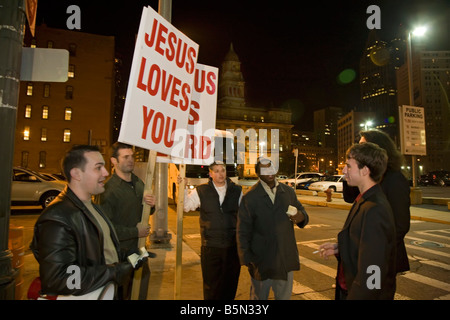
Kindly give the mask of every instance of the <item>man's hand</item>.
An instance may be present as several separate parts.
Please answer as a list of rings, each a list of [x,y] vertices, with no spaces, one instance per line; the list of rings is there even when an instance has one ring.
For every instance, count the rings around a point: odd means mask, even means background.
[[[150,231],[150,226],[148,224],[144,225],[145,224],[138,223],[136,226],[138,230],[138,236],[139,238],[143,237],[147,237],[149,235]]]
[[[297,210],[297,214],[293,215],[294,216],[289,216],[290,220],[294,223],[297,224],[302,222],[305,218],[304,214],[301,211]]]
[[[144,195],[143,199],[146,204],[152,207],[155,206],[156,201],[156,197],[154,195],[148,194],[146,195]]]
[[[336,243],[323,243],[319,248],[320,256],[327,260],[329,256],[335,255],[338,254],[338,244]]]

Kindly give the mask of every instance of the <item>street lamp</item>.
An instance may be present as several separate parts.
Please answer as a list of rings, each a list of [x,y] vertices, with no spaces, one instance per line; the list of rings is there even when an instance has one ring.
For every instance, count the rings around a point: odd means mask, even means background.
[[[409,31],[407,41],[407,56],[408,70],[409,92],[409,102],[410,106],[414,106],[413,80],[413,76],[412,53],[412,35],[419,37],[424,35],[427,29],[427,26],[421,26]],[[413,189],[417,187],[416,176],[416,156],[412,154],[412,169]]]
[[[364,127],[365,132],[366,131],[372,127],[373,126],[373,122],[370,120],[366,121],[365,123],[361,123],[360,126],[360,127]]]

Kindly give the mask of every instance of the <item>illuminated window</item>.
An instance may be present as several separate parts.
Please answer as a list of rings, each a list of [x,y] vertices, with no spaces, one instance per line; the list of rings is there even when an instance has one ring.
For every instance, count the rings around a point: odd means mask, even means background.
[[[71,130],[69,129],[64,129],[63,142],[70,142],[71,138]]]
[[[43,106],[42,109],[42,119],[48,119],[49,115],[49,107],[47,106]]]
[[[70,78],[74,78],[75,74],[75,66],[71,64],[72,65],[69,65],[68,73],[68,77]]]
[[[33,94],[33,83],[27,83],[27,87],[26,94],[28,96],[32,96]]]
[[[42,128],[41,131],[41,141],[43,141],[43,142],[47,141],[47,128]]]
[[[53,48],[54,44],[54,42],[50,40],[47,42],[47,48]]]
[[[32,109],[31,104],[27,104],[25,107],[25,118],[31,118],[31,113]]]
[[[24,129],[24,130],[23,140],[27,140],[26,141],[30,140],[30,128],[29,126],[25,126]]]
[[[69,121],[71,120],[72,116],[72,108],[70,107],[66,107],[65,109],[64,120]]]

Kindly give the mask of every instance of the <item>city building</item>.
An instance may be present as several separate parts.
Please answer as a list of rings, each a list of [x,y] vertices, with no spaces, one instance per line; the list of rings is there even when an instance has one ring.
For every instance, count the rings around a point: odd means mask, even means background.
[[[297,172],[319,172],[331,175],[335,174],[337,165],[336,147],[327,147],[323,146],[315,131],[300,131],[293,128],[291,140],[292,148],[298,150]],[[335,138],[337,140],[336,135]]]
[[[359,132],[363,129],[369,129],[368,120],[374,119],[376,113],[364,112],[358,112],[352,111],[341,117],[338,121],[338,141],[337,143],[338,147],[337,151],[338,163],[338,172],[341,174],[344,167],[346,163],[346,159],[345,157],[347,149],[355,143],[359,143]]]
[[[372,112],[376,113],[376,118],[372,119],[377,126],[382,126],[384,131],[390,134],[393,139],[397,141],[398,131],[398,116],[397,93],[396,71],[404,63],[405,42],[399,38],[395,38],[389,42],[381,41],[378,37],[375,29],[372,29],[369,34],[365,49],[360,61],[360,85],[361,103],[357,110],[359,112]]]
[[[61,172],[60,162],[66,150],[76,144],[85,144],[98,145],[104,154],[111,142],[112,137],[115,75],[115,41],[113,36],[104,36],[68,30],[50,28],[45,25],[41,25],[36,28],[35,38],[25,38],[25,46],[44,48],[52,48],[65,49],[69,51],[69,62],[68,79],[66,83],[26,82],[21,82],[15,137],[14,165],[24,167],[43,172]]]
[[[419,174],[437,170],[450,170],[450,128],[448,124],[450,120],[450,51],[431,51],[423,50],[422,46],[412,47],[417,49],[413,50],[412,69],[414,106],[420,106],[424,108],[425,114],[426,146],[427,156],[417,156]],[[410,105],[409,97],[408,68],[407,63],[397,71],[398,91],[398,105]]]
[[[324,147],[328,147],[337,149],[337,122],[343,115],[343,109],[339,107],[329,107],[314,111],[314,131],[316,135],[319,145]]]
[[[244,133],[249,134],[251,129],[256,131],[258,142],[256,145],[256,150],[250,150],[249,140],[246,137],[245,154],[245,163],[238,164],[238,169],[241,176],[246,177],[256,176],[254,169],[254,161],[251,161],[250,153],[271,156],[271,149],[276,148],[276,141],[271,141],[271,134],[278,129],[279,174],[288,174],[293,173],[294,163],[291,147],[291,130],[293,126],[291,123],[291,111],[286,109],[267,107],[257,107],[248,105],[245,96],[245,83],[241,69],[241,63],[238,56],[234,50],[232,43],[230,48],[223,61],[219,76],[219,84],[216,126],[217,129],[226,130],[237,130],[242,129]],[[262,139],[263,134],[267,134],[267,139]]]

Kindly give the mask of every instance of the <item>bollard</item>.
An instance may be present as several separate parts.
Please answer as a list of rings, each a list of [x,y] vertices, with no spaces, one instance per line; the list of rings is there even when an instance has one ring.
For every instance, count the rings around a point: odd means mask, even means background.
[[[333,189],[329,188],[328,189],[324,191],[326,195],[326,200],[327,202],[331,202],[332,200],[332,195]]]

